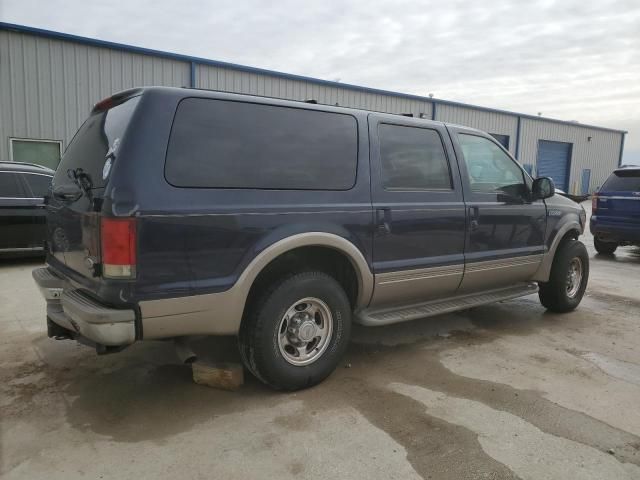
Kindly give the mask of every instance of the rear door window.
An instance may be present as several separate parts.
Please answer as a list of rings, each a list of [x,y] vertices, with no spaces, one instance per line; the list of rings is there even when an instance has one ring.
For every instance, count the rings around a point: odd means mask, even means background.
[[[601,191],[635,192],[640,191],[640,170],[632,169],[634,170],[623,170],[612,173],[601,189]]]
[[[450,172],[442,141],[437,131],[430,129],[387,124],[379,124],[380,154],[382,170],[382,179],[383,187],[387,190],[401,191],[412,190],[448,190],[452,188]]]
[[[23,188],[20,179],[19,174],[15,172],[4,172],[0,171],[0,198],[7,198],[14,199],[27,197]]]
[[[91,188],[104,188],[106,179],[102,176],[108,152],[112,149],[117,157],[117,149],[131,120],[134,111],[141,96],[137,96],[106,110],[102,110],[91,114],[77,132],[64,154],[54,177],[54,185],[60,185],[74,182],[69,177],[68,171],[80,168],[91,182]]]
[[[168,182],[179,187],[266,189],[333,190],[348,190],[355,184],[358,149],[357,123],[354,117],[344,114],[268,105],[188,97],[180,102],[174,119],[166,159],[165,174]]]

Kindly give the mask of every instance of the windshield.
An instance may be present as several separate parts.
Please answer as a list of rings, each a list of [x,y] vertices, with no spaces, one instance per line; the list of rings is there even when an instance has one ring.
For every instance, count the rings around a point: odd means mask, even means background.
[[[88,181],[87,188],[101,188],[105,186],[108,175],[103,175],[106,160],[108,156],[117,157],[117,149],[141,96],[136,96],[110,109],[93,113],[80,128],[66,150],[57,169],[53,182],[57,186],[74,182],[73,173],[82,169],[83,177]]]

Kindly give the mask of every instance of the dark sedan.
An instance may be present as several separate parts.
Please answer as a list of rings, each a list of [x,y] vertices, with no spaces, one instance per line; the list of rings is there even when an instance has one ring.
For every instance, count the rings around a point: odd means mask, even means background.
[[[0,256],[14,255],[43,254],[46,235],[45,199],[55,172],[48,168],[34,164],[0,161]]]

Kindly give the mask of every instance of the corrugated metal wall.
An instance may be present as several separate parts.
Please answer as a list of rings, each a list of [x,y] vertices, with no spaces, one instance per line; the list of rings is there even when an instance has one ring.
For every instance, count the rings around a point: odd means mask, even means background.
[[[540,120],[522,118],[521,135],[520,159],[521,163],[536,165],[539,140],[546,140],[573,143],[571,159],[569,186],[570,193],[581,193],[582,169],[591,169],[590,187],[588,191],[592,192],[601,186],[611,172],[618,164],[620,148],[622,138],[621,133],[588,128],[583,126],[563,124]]]
[[[499,134],[509,136],[509,151],[515,155],[516,145],[517,125],[518,121],[516,116],[494,112],[488,112],[476,109],[458,106],[443,104],[436,105],[436,120],[446,122],[472,127],[485,131],[492,134]]]
[[[131,52],[107,46],[88,45],[81,42],[0,29],[0,159],[9,159],[9,137],[62,140],[64,149],[94,103],[114,92],[143,85],[189,86],[191,81],[191,63],[189,58],[165,58],[157,53],[149,54]],[[257,72],[210,64],[197,64],[195,71],[195,87],[297,100],[315,99],[320,103],[391,113],[411,113],[415,116],[432,117],[433,108],[431,100],[363,90],[317,81],[293,78],[268,72]],[[590,192],[599,186],[618,163],[622,133],[566,124],[541,119],[521,118],[520,162],[535,166],[539,139],[573,143],[570,184],[570,191],[579,191],[583,168],[591,168]],[[435,106],[436,120],[471,126],[494,134],[509,135],[509,151],[516,154],[518,115],[489,111],[485,109],[437,102]]]
[[[337,105],[353,108],[392,113],[413,113],[416,117],[423,113],[426,118],[431,118],[431,102],[415,100],[391,95],[386,95],[364,92],[346,88],[333,87],[305,81],[284,78],[273,75],[244,72],[227,68],[205,65],[198,65],[196,75],[196,87],[238,93],[252,94],[292,100],[308,100],[313,99],[322,104]]]
[[[7,31],[0,31],[0,159],[9,159],[9,137],[62,140],[64,149],[95,103],[115,92],[129,88],[146,85],[188,86],[190,79],[190,63],[141,55]]]

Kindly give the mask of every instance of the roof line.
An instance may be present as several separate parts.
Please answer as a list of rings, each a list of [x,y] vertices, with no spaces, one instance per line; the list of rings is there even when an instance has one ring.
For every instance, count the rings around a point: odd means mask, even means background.
[[[314,78],[302,75],[292,74],[227,62],[157,50],[59,32],[28,26],[4,22],[0,22],[0,30],[6,30],[79,43],[94,46],[153,56],[204,65],[214,66],[287,79],[308,82],[321,85],[381,95],[400,97],[429,103],[462,107],[492,113],[496,113],[533,120],[541,120],[574,126],[619,133],[627,133],[627,131],[557,119],[514,112],[500,109],[478,106],[465,103],[386,90]]]

